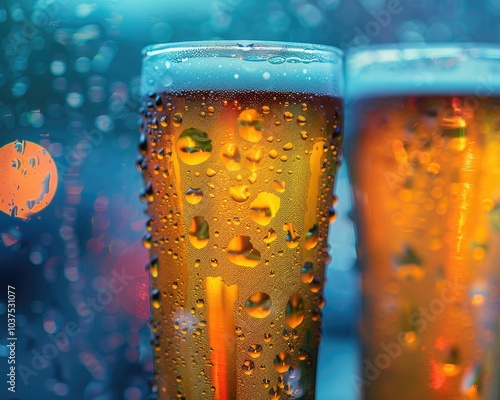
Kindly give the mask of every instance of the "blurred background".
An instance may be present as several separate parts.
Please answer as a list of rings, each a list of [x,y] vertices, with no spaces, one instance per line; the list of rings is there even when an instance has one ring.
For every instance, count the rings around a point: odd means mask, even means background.
[[[497,43],[500,38],[500,0],[168,0],[105,0],[87,1],[65,0],[0,0],[0,211],[0,368],[2,378],[7,371],[7,284],[15,288],[18,342],[16,349],[17,380],[16,393],[7,392],[7,383],[0,384],[1,399],[57,399],[140,400],[148,397],[153,362],[147,321],[149,317],[148,282],[144,267],[148,256],[140,243],[146,218],[138,196],[142,183],[134,162],[136,154],[141,49],[148,44],[191,40],[236,39],[278,40],[317,43],[349,48],[389,42],[417,42],[472,41]],[[356,371],[358,349],[355,338],[359,294],[354,229],[350,219],[351,203],[347,171],[343,166],[338,180],[339,214],[331,239],[333,260],[328,269],[327,305],[324,311],[324,343],[319,372],[320,400],[355,400],[356,386],[352,378]],[[53,201],[29,219],[22,219],[23,211],[7,199],[6,167],[1,160],[16,140],[36,143],[46,148],[56,163],[58,182],[42,188]],[[121,290],[112,291],[111,282]]]

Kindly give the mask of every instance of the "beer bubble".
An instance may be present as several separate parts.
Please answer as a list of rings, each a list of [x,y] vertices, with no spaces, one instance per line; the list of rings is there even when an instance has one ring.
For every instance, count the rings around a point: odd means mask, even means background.
[[[261,345],[259,344],[253,344],[251,345],[250,345],[247,351],[248,355],[254,359],[260,357],[260,356],[262,353],[263,349]]]
[[[255,318],[265,318],[270,314],[272,306],[271,298],[268,294],[261,292],[257,292],[246,300],[244,307],[245,311],[251,316]]]
[[[250,198],[250,194],[249,190],[248,185],[234,185],[229,188],[229,192],[232,199],[237,202],[243,202],[249,199]]]
[[[282,351],[276,355],[273,362],[275,370],[280,373],[284,373],[287,372],[290,367],[291,361],[289,353]]]
[[[312,228],[311,227],[307,233],[306,232],[306,237],[304,245],[306,249],[306,250],[310,250],[316,247],[318,243],[319,239],[319,229],[317,224],[315,224]]]
[[[238,117],[239,135],[244,139],[250,142],[254,143],[259,142],[262,138],[262,132],[264,124],[264,120],[260,114],[254,109],[249,109],[242,112]]]
[[[257,223],[264,226],[269,224],[274,217],[278,211],[280,207],[280,198],[272,193],[264,192],[260,192],[257,197],[250,205],[250,217]]]
[[[223,145],[220,151],[220,157],[223,164],[227,170],[232,171],[236,171],[241,168],[240,164],[241,158],[239,150],[236,144],[230,143],[229,144]]]
[[[305,313],[305,309],[303,300],[299,294],[294,293],[290,298],[286,306],[285,317],[285,321],[291,328],[295,328],[303,322]]]
[[[310,262],[305,262],[301,269],[300,274],[300,278],[303,283],[311,283],[314,277],[314,268],[312,263]]]
[[[191,165],[197,165],[206,161],[210,157],[212,149],[212,140],[208,137],[207,133],[195,128],[190,128],[184,130],[179,137],[177,143],[177,148],[180,159],[186,164]]]
[[[250,375],[253,373],[254,369],[254,362],[250,360],[245,360],[242,366],[242,370],[244,374],[249,375]]]
[[[209,240],[209,226],[204,217],[200,216],[195,216],[191,222],[191,226],[189,232],[189,239],[191,243],[195,248],[200,249],[204,248],[208,244]]]
[[[200,188],[188,188],[188,189],[185,194],[186,200],[189,203],[195,205],[193,204],[197,204],[202,201],[203,195],[203,194]]]
[[[248,236],[235,236],[227,246],[227,256],[230,261],[235,264],[240,266],[251,267],[255,267],[259,263],[261,259],[261,255],[259,251],[254,248]]]
[[[182,124],[182,114],[180,113],[175,113],[172,117],[172,124],[176,127],[180,127]]]

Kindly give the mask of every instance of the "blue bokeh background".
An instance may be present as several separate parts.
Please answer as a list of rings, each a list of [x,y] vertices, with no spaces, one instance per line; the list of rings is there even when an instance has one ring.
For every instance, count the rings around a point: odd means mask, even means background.
[[[152,360],[146,316],[131,300],[143,296],[148,283],[134,265],[143,270],[145,254],[139,245],[146,217],[137,195],[142,184],[135,166],[141,48],[152,43],[221,39],[247,39],[307,42],[338,46],[344,49],[388,42],[413,42],[476,41],[497,43],[500,39],[500,0],[143,0],[0,0],[0,147],[17,139],[34,141],[47,148],[58,164],[60,180],[56,196],[48,207],[27,222],[0,214],[0,373],[7,371],[6,324],[6,285],[15,286],[17,299],[17,364],[26,368],[21,372],[18,367],[16,394],[8,393],[6,383],[0,384],[0,399],[114,399],[139,400],[148,397]],[[320,400],[346,400],[356,398],[356,389],[351,380],[356,371],[358,349],[355,338],[359,292],[356,267],[355,232],[350,217],[351,203],[347,172],[343,166],[338,182],[339,214],[331,240],[333,260],[328,270],[327,305],[324,311],[324,344],[319,372]],[[106,298],[109,279],[126,267],[139,276],[137,286],[126,286],[125,295],[112,297],[92,308],[92,300]],[[51,360],[39,355],[52,349],[54,353]],[[70,336],[71,325],[79,332]]]

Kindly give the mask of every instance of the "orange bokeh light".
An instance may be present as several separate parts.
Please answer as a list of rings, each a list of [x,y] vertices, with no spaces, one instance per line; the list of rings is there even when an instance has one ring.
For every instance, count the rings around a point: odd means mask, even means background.
[[[25,219],[45,208],[53,198],[57,187],[58,177],[56,166],[54,160],[46,149],[36,143],[24,140],[16,140],[0,148],[0,211],[12,216]]]

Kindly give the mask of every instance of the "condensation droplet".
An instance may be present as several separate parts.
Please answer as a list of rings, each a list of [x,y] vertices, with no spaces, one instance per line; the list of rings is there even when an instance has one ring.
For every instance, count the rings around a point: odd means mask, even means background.
[[[229,192],[232,199],[237,202],[243,202],[249,199],[251,195],[249,191],[248,185],[235,185],[230,187]]]
[[[231,143],[223,146],[220,151],[220,157],[223,164],[229,171],[236,171],[241,168],[240,164],[241,158],[239,150],[236,144]]]
[[[259,142],[262,138],[262,132],[264,124],[264,120],[260,114],[254,109],[249,109],[242,112],[238,117],[239,135],[244,139],[250,142]]]
[[[189,165],[197,165],[209,159],[212,149],[212,141],[208,136],[206,132],[193,128],[190,128],[183,131],[179,137],[177,143],[177,148],[180,159],[185,163]]]
[[[301,269],[300,274],[300,278],[303,283],[311,283],[314,277],[314,268],[312,263],[310,262],[305,262]]]
[[[272,193],[262,192],[257,195],[257,197],[250,205],[250,217],[257,223],[264,226],[269,224],[274,217],[278,211],[280,207],[280,198]]]
[[[204,217],[200,216],[196,216],[192,219],[191,226],[189,232],[189,239],[191,243],[195,248],[200,249],[204,248],[208,244],[209,240],[209,226]]]
[[[261,345],[259,344],[253,344],[251,345],[250,345],[247,351],[248,355],[254,359],[260,357],[260,356],[262,353],[263,349]]]
[[[259,263],[261,259],[261,255],[259,251],[254,248],[248,236],[237,236],[231,240],[227,247],[227,256],[230,261],[235,264],[240,266],[251,267],[255,267]]]
[[[191,204],[196,204],[200,203],[203,198],[203,194],[200,188],[188,188],[188,189],[185,194],[186,201]]]
[[[250,360],[245,360],[242,366],[242,370],[245,375],[251,375],[253,372],[255,367],[254,366],[254,362]]]
[[[245,311],[251,316],[255,318],[264,318],[268,316],[271,312],[272,304],[270,296],[268,294],[261,292],[257,292],[249,298],[246,301],[244,305]]]
[[[295,328],[303,322],[305,313],[304,302],[300,295],[295,292],[290,298],[286,306],[285,317],[285,321],[291,328]]]
[[[306,234],[305,244],[304,245],[307,251],[308,250],[312,249],[317,246],[319,239],[319,229],[317,224],[315,224]]]
[[[160,307],[160,293],[158,289],[153,289],[151,293],[151,298],[152,304],[154,308],[159,309]]]
[[[291,361],[289,353],[283,351],[277,354],[273,362],[275,370],[280,373],[284,373],[287,372],[290,367]]]
[[[299,245],[300,237],[298,233],[298,232],[293,229],[293,224],[291,223],[286,223],[283,227],[283,231],[287,232],[285,237],[286,243],[289,248],[295,248]]]

